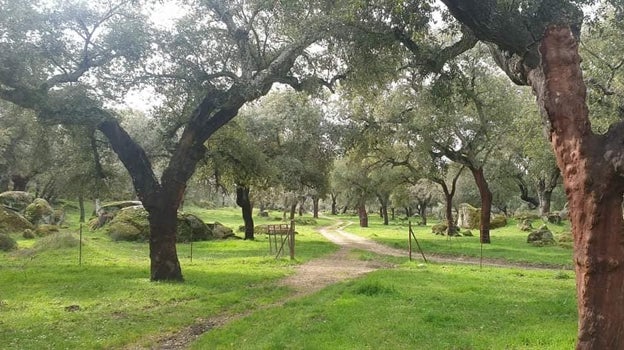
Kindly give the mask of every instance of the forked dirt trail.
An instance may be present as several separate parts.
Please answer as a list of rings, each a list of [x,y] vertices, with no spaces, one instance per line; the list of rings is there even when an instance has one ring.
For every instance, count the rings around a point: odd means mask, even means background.
[[[185,328],[165,338],[160,339],[152,349],[184,349],[202,334],[234,320],[242,318],[262,309],[277,307],[288,301],[316,292],[332,284],[355,278],[370,272],[384,268],[393,268],[392,264],[380,261],[359,259],[359,254],[354,254],[354,251],[369,251],[381,255],[401,257],[407,258],[408,252],[404,250],[394,249],[377,243],[371,240],[345,232],[344,228],[352,223],[337,221],[334,225],[324,228],[319,231],[323,236],[340,247],[337,252],[305,263],[295,267],[295,272],[278,283],[293,289],[295,293],[289,297],[276,303],[236,315],[218,316],[199,320],[194,324]],[[427,260],[443,263],[459,263],[479,265],[494,267],[517,267],[533,269],[550,268],[546,266],[531,266],[487,259],[482,261],[474,258],[453,258],[427,255]],[[145,349],[137,346],[129,346],[125,349]],[[415,259],[419,259],[420,255],[414,255]]]
[[[360,260],[350,254],[354,250],[364,250],[383,255],[400,256],[406,256],[407,252],[381,245],[373,241],[342,231],[350,223],[339,222],[329,227],[322,228],[320,232],[323,236],[340,247],[338,251],[330,255],[310,261],[295,268],[295,273],[281,281],[281,283],[295,290],[296,294],[293,298],[316,292],[331,284],[353,278],[381,268],[388,268],[392,266],[382,262]]]
[[[375,261],[361,261],[352,251],[357,250],[362,250],[384,255],[407,257],[407,252],[387,247],[367,239],[346,232],[342,229],[351,224],[338,221],[334,225],[319,230],[322,235],[340,247],[337,252],[305,263],[295,267],[295,273],[282,280],[280,284],[291,288],[296,292],[292,296],[275,304],[266,306],[265,308],[277,307],[288,301],[316,292],[332,284],[351,279],[382,268],[392,268],[391,264]],[[222,326],[229,322],[249,315],[257,310],[251,310],[247,313],[231,316],[218,316],[201,320],[195,324],[185,328],[176,333],[158,341],[152,349],[184,349],[202,334],[214,328]],[[125,349],[143,349],[140,347],[130,346]]]

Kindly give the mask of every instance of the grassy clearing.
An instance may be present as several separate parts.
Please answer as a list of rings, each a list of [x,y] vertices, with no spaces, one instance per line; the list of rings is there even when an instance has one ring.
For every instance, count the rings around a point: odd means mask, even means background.
[[[181,244],[177,247],[186,283],[149,283],[148,245],[144,243],[113,242],[100,231],[84,231],[82,266],[78,266],[78,248],[75,244],[79,229],[76,213],[69,212],[67,225],[56,238],[26,240],[16,235],[20,251],[0,254],[0,344],[2,349],[113,349],[135,344],[149,345],[162,336],[194,323],[197,319],[222,314],[235,314],[254,309],[264,309],[223,328],[210,331],[195,344],[194,348],[287,349],[352,349],[375,348],[446,349],[565,349],[574,347],[576,316],[573,273],[568,271],[525,271],[517,269],[480,269],[466,266],[409,263],[399,257],[391,259],[399,268],[373,273],[363,278],[333,286],[311,296],[287,303],[283,308],[262,308],[292,295],[292,291],[277,284],[279,279],[293,272],[292,266],[337,250],[309,226],[297,226],[297,260],[277,259],[269,255],[267,238],[261,234],[256,241],[234,240],[196,243],[191,244]],[[493,244],[485,248],[484,255],[490,258],[495,253],[510,260],[564,265],[570,258],[571,251],[553,247],[534,248],[524,243],[526,233],[517,233],[510,227],[492,231]],[[450,240],[430,233],[430,227],[416,229],[417,235],[426,252],[474,256],[478,254],[478,238],[463,237]],[[387,227],[371,217],[371,227],[363,230],[351,225],[346,229],[396,247],[407,247],[407,226],[397,223]],[[209,222],[218,221],[236,230],[241,223],[239,211],[234,209],[206,210],[186,208]],[[373,253],[360,251],[351,253],[365,260],[380,260]],[[274,222],[282,213],[275,213],[269,218],[256,218],[256,225]],[[332,223],[332,219],[320,219],[320,226]]]
[[[423,265],[415,263],[407,263],[396,269],[376,272],[356,280],[332,286],[314,295],[288,303],[283,307],[260,311],[247,318],[236,321],[221,329],[211,331],[194,344],[193,349],[567,349],[574,348],[576,332],[576,304],[572,272],[521,271],[514,269],[494,269],[459,266]]]
[[[553,246],[535,247],[526,242],[528,232],[524,232],[518,229],[514,220],[510,220],[509,224],[505,227],[489,231],[492,243],[483,245],[483,258],[498,259],[512,262],[550,266],[556,268],[572,269],[572,251],[569,247]],[[431,226],[437,222],[429,220],[428,226],[413,226],[414,232],[425,254],[439,254],[453,256],[462,256],[479,257],[481,253],[481,247],[478,230],[471,230],[475,237],[449,237],[432,234]],[[385,226],[377,215],[369,217],[369,228],[360,228],[357,224],[357,217],[351,216],[342,216],[338,218],[354,223],[348,226],[345,230],[396,248],[408,249],[408,222],[396,220]],[[557,236],[563,232],[570,232],[569,224],[559,225],[548,224],[549,229]],[[532,226],[538,227],[544,223],[537,219]],[[415,245],[413,251],[417,252]]]
[[[223,313],[235,313],[272,303],[288,295],[290,291],[276,285],[276,281],[290,273],[293,265],[333,251],[335,247],[322,239],[311,227],[298,226],[297,245],[297,260],[275,259],[268,251],[268,242],[263,235],[255,241],[232,240],[194,243],[191,262],[191,244],[179,244],[178,250],[186,283],[149,283],[148,245],[144,243],[113,242],[101,232],[84,231],[82,266],[78,266],[79,248],[73,244],[79,235],[76,213],[69,213],[67,226],[57,239],[47,237],[48,242],[28,240],[15,236],[21,249],[11,253],[0,253],[0,342],[2,349],[117,348],[173,331],[192,323],[197,319]],[[232,209],[201,213],[237,229],[233,224],[236,211]]]

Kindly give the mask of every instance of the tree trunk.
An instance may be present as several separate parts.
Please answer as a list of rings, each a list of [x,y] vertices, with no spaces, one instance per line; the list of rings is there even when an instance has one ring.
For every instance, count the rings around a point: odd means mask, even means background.
[[[394,222],[395,218],[395,209],[393,206],[391,209],[391,220],[393,220]]]
[[[244,240],[254,240],[254,224],[252,212],[253,207],[250,198],[249,194],[250,190],[249,186],[243,185],[236,185],[236,204],[240,206],[241,208],[245,229],[245,233]]]
[[[427,207],[425,203],[420,203],[418,207],[419,215],[421,219],[421,220],[420,224],[424,226],[428,225],[427,224],[427,218],[426,213]]]
[[[552,191],[547,191],[545,190],[539,193],[539,208],[540,216],[544,216],[551,212],[551,203]]]
[[[158,207],[152,206],[148,209],[148,217],[150,229],[150,259],[151,281],[182,281],[183,279],[180,265],[177,254],[176,247],[177,206],[165,205]]]
[[[366,209],[366,207],[364,203],[360,203],[362,204],[358,205],[358,212],[360,227],[368,227],[368,215]]]
[[[405,208],[405,213],[407,218],[410,219],[412,215],[411,207],[405,207],[404,210]]]
[[[11,180],[13,183],[13,191],[26,191],[27,186],[30,180],[30,176],[24,176],[19,174],[15,174],[11,176]]]
[[[303,195],[300,200],[299,207],[298,215],[301,217],[302,216],[303,216],[304,211],[304,207],[306,199],[305,195],[304,197]]]
[[[550,26],[539,46],[542,60],[541,66],[530,72],[530,79],[542,111],[551,123],[550,134],[559,167],[562,171],[570,210],[570,217],[575,244],[574,253],[579,321],[577,349],[624,349],[624,235],[622,215],[622,197],[624,193],[624,182],[621,176],[623,152],[621,140],[624,133],[624,125],[620,123],[611,128],[605,136],[594,135],[591,129],[586,103],[586,89],[580,68],[580,57],[578,53],[578,44],[569,27]]]
[[[480,232],[480,242],[486,244],[491,243],[490,234],[490,223],[492,199],[492,194],[489,188],[486,180],[484,176],[482,167],[476,168],[469,167],[472,173],[479,191],[481,200]]]
[[[337,196],[332,193],[330,196],[331,196],[331,215],[336,215],[338,214],[337,205]]]
[[[319,203],[320,199],[318,196],[314,196],[312,197],[313,203],[313,218],[317,219],[319,216]]]
[[[297,207],[297,203],[295,202],[291,204],[289,215],[289,220],[294,220],[296,212]]]
[[[348,207],[346,204],[343,208],[341,213],[343,214],[347,214],[346,213],[348,209]]]

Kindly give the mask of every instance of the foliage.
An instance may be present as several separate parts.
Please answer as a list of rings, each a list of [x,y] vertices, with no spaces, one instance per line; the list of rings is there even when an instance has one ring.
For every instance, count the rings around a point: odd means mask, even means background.
[[[6,234],[2,233],[0,233],[0,251],[9,251],[17,249],[18,246],[16,241],[10,236]]]

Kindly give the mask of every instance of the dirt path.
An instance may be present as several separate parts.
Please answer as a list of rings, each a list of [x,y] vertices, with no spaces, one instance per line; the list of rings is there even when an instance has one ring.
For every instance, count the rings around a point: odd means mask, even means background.
[[[280,281],[280,284],[296,290],[292,296],[277,303],[232,316],[217,316],[206,319],[200,319],[194,324],[166,338],[158,340],[153,349],[185,349],[202,334],[214,328],[222,326],[231,321],[245,317],[256,311],[280,306],[290,300],[314,293],[332,284],[351,279],[382,268],[392,268],[392,264],[371,260],[365,261],[357,258],[352,252],[356,250],[370,251],[377,254],[401,257],[407,257],[407,251],[391,248],[362,237],[345,232],[344,229],[352,223],[337,221],[334,225],[323,228],[319,231],[323,236],[340,247],[337,252],[296,266],[293,274]],[[549,267],[537,266],[530,266],[490,260],[484,261],[473,258],[452,258],[436,256],[426,256],[429,261],[444,263],[461,263],[500,267],[545,268]],[[145,348],[129,346],[125,349],[143,349]],[[414,251],[414,258],[419,260],[420,256]]]

